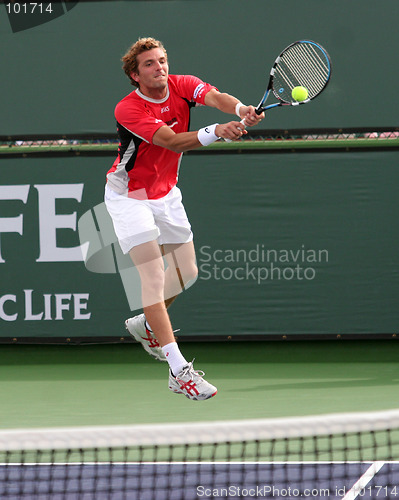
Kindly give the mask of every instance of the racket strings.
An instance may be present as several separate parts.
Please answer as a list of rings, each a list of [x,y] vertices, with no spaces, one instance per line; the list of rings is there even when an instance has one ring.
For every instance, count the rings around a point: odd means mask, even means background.
[[[314,60],[310,58],[302,58],[302,54],[298,54],[292,51],[284,61],[286,65],[286,69],[293,74],[298,83],[304,86],[309,85],[305,88],[314,93],[317,93],[324,86],[325,80]]]
[[[298,78],[304,77],[309,79],[313,82],[319,83],[318,84],[315,89],[315,92],[324,87],[329,72],[329,68],[321,58],[313,46],[305,44],[300,44],[302,45],[294,46],[292,51],[287,51],[287,61],[289,61],[293,69],[298,67],[298,71],[302,71],[302,73],[298,73]]]
[[[324,76],[324,79],[328,77],[330,70],[329,64],[324,53],[316,49],[317,48],[313,45],[303,43],[301,47],[306,53],[307,51],[308,56],[318,69],[319,70],[319,74]]]
[[[309,93],[309,99],[313,98],[323,90],[329,78],[330,68],[329,62],[326,56],[315,44],[307,42],[302,42],[292,46],[282,54],[276,63],[274,71],[273,90],[276,96],[286,102],[293,102],[294,100],[291,95],[292,88],[300,85],[306,87]]]
[[[319,75],[322,76],[327,77],[329,70],[328,62],[325,57],[326,56],[321,57],[320,54],[313,45],[302,43],[291,47],[291,50],[287,50],[284,56],[288,58],[293,55],[297,62],[306,62],[309,66],[313,66],[313,70]]]
[[[313,97],[319,93],[323,88],[326,81],[322,74],[319,73],[313,63],[310,59],[301,59],[294,54],[291,54],[283,63],[279,69],[281,74],[291,87],[290,90],[296,86],[301,85],[307,88],[309,92],[309,96]]]
[[[295,66],[292,63],[288,66],[284,67],[283,65],[279,68],[279,72],[282,78],[288,83],[288,87],[287,91],[291,91],[295,87],[300,85],[306,87],[309,93],[309,97],[311,98],[318,94],[324,86],[324,81],[316,76],[309,74],[304,74],[301,65]]]

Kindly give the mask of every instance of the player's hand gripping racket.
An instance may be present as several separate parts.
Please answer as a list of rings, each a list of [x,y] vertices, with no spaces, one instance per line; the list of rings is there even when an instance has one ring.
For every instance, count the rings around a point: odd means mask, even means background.
[[[293,106],[308,103],[322,92],[326,87],[329,81],[331,74],[331,60],[326,50],[316,42],[308,40],[301,40],[293,43],[286,47],[276,59],[271,70],[267,88],[261,100],[256,109],[258,115],[270,109],[282,106]],[[299,87],[303,87],[302,92],[306,92],[304,100],[297,100],[293,95],[293,89]],[[265,105],[271,91],[279,101],[276,103]],[[240,122],[244,123],[245,119]]]

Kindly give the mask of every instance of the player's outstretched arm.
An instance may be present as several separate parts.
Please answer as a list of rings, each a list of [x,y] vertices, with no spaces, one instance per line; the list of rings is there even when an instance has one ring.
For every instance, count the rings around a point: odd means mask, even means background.
[[[233,121],[223,124],[214,124],[203,128],[198,131],[188,132],[176,133],[166,125],[159,128],[155,133],[152,140],[155,145],[160,146],[178,153],[180,153],[211,144],[220,138],[233,140],[237,140],[243,135],[247,133],[243,124],[237,121]]]
[[[223,112],[230,114],[236,114],[241,119],[245,119],[245,126],[253,126],[259,123],[264,117],[264,113],[257,115],[254,106],[247,106],[241,103],[238,99],[231,95],[226,93],[221,93],[215,89],[211,89],[205,96],[205,105],[216,108]]]

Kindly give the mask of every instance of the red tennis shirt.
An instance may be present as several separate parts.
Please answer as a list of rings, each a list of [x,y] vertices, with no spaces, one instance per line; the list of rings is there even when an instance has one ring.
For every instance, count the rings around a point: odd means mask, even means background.
[[[153,144],[152,139],[155,132],[162,126],[168,126],[176,133],[189,131],[190,109],[197,104],[204,105],[205,94],[215,87],[204,82],[195,76],[185,75],[169,75],[167,93],[166,98],[159,100],[152,99],[142,94],[139,89],[132,92],[119,102],[115,109],[115,115],[120,143],[116,160],[107,174],[108,186],[116,192],[141,199],[157,199],[166,195],[177,183],[182,153],[176,153],[167,149]]]

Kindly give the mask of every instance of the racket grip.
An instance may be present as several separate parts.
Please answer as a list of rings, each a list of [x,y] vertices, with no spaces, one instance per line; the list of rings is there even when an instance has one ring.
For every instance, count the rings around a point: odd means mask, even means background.
[[[232,141],[231,139],[227,139],[227,138],[223,140],[226,142],[232,142]],[[242,124],[244,124],[245,120],[245,118],[244,118],[239,122]]]

